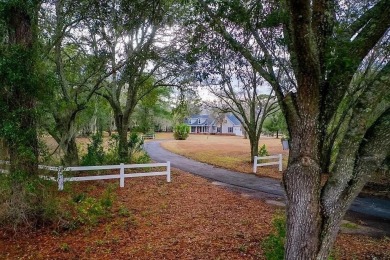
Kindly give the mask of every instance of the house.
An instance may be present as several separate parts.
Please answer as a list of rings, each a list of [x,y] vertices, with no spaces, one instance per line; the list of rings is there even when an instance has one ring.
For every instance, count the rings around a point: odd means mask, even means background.
[[[190,133],[216,133],[216,130],[215,119],[208,115],[193,115],[185,120],[185,123],[190,126]]]
[[[218,120],[209,115],[194,115],[186,119],[185,123],[190,126],[190,133],[198,133],[219,134],[228,134],[232,135],[243,136],[242,126],[240,122],[234,115],[230,114],[225,114],[222,120]]]
[[[238,136],[242,136],[245,134],[243,134],[241,122],[238,119],[238,118],[231,114],[226,114],[221,126],[222,127],[221,131],[222,129],[221,133],[233,134]]]

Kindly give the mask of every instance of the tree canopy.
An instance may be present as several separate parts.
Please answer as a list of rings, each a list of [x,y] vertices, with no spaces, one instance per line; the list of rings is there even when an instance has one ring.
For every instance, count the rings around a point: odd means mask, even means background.
[[[282,177],[288,200],[285,259],[327,259],[344,214],[371,174],[378,170],[390,158],[390,87],[390,0],[360,0],[356,1],[310,0],[218,1],[200,0],[186,1],[180,4],[170,1],[134,1],[126,0],[104,1],[0,1],[0,113],[0,137],[7,143],[12,172],[22,171],[36,175],[38,163],[38,122],[55,138],[65,153],[64,160],[69,164],[77,164],[78,156],[74,140],[78,131],[76,119],[91,106],[96,94],[105,98],[110,105],[120,137],[119,152],[124,159],[128,153],[127,135],[131,116],[139,104],[147,105],[159,87],[180,86],[183,94],[186,84],[200,81],[209,85],[217,81],[221,88],[217,91],[221,98],[238,94],[234,91],[227,91],[235,82],[258,79],[271,87],[286,122],[290,138],[290,148],[288,166]],[[179,122],[188,111],[190,104],[184,95],[175,110]],[[240,94],[251,94],[249,99],[259,101],[260,96],[254,86],[243,90]],[[241,98],[236,98],[231,111],[245,110]]]

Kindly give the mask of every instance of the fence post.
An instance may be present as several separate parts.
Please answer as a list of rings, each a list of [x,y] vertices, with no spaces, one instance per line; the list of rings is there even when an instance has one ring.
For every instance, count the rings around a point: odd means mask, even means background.
[[[124,186],[124,163],[121,163],[120,166],[120,187],[123,188]]]
[[[58,169],[58,175],[57,179],[58,183],[58,190],[62,191],[64,188],[64,183],[63,170],[63,166],[59,166]]]
[[[256,156],[254,156],[254,160],[253,173],[256,173],[257,171],[257,165],[258,157]]]
[[[279,154],[279,170],[281,173],[282,169],[282,154]]]
[[[170,161],[167,161],[167,182],[171,182],[171,172]]]

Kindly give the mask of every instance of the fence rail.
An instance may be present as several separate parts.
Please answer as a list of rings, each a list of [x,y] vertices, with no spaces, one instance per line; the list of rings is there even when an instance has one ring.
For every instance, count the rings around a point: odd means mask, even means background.
[[[141,138],[144,139],[155,139],[155,134],[145,134],[141,135]]]
[[[50,176],[46,176],[40,175],[41,179],[56,181],[58,184],[58,189],[63,190],[65,182],[80,181],[100,180],[115,179],[120,179],[120,187],[124,187],[124,179],[127,178],[141,177],[156,176],[166,176],[167,182],[171,182],[171,175],[170,162],[168,161],[165,163],[133,164],[126,164],[114,165],[92,166],[78,166],[74,167],[52,166],[39,165],[38,168],[50,171],[54,171],[57,172],[57,178]],[[64,177],[64,172],[73,172],[103,170],[114,170],[119,168],[119,174],[100,175],[92,176],[66,177]],[[153,168],[157,167],[166,167],[165,171],[148,172],[144,172],[132,173],[125,174],[125,169]],[[1,161],[0,159],[0,164],[4,164],[9,165],[9,161]],[[0,173],[7,173],[8,171],[4,169],[0,169]]]
[[[254,159],[253,172],[256,173],[257,171],[257,167],[273,165],[278,165],[279,167],[279,171],[282,171],[282,154],[277,154],[279,155],[265,156],[260,156],[262,157],[255,156]],[[258,163],[258,160],[271,160],[273,159],[279,159],[276,161],[274,161],[262,163]]]

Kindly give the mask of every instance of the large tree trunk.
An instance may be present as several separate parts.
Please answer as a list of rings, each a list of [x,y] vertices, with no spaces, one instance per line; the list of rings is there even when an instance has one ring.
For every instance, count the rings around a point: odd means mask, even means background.
[[[254,161],[254,156],[258,156],[258,147],[259,139],[257,137],[256,133],[249,133],[248,135],[250,143],[251,159],[251,163],[255,162]]]
[[[19,59],[19,63],[24,65],[18,70],[13,72],[24,79],[16,82],[18,83],[13,82],[12,91],[9,95],[6,102],[8,103],[9,113],[14,115],[13,122],[15,128],[13,133],[6,138],[9,150],[11,165],[11,172],[20,171],[31,174],[35,174],[38,169],[38,145],[36,117],[36,98],[32,90],[34,89],[32,77],[35,77],[34,73],[35,69],[35,57],[33,49],[34,41],[34,35],[32,26],[33,22],[32,16],[25,5],[19,6],[13,6],[8,26],[9,30],[9,44],[18,48],[18,55],[15,55],[15,59]]]
[[[315,98],[301,103],[297,108],[300,112],[301,117],[291,114],[287,119],[290,123],[290,129],[291,141],[288,166],[284,174],[283,180],[288,199],[287,210],[287,237],[285,253],[285,259],[315,259],[320,243],[319,239],[321,219],[320,210],[320,181],[321,171],[319,165],[319,139],[318,104]]]
[[[119,137],[118,150],[118,155],[121,161],[126,162],[128,159],[128,135],[127,137],[128,131],[128,119],[125,119],[123,115],[119,113],[114,113],[115,121]]]
[[[76,139],[75,136],[72,136],[68,141],[65,148],[64,149],[64,156],[63,160],[65,165],[68,166],[75,166],[79,165],[79,158],[78,151],[76,143]]]
[[[307,140],[309,136],[304,131],[292,135],[291,147],[288,167],[284,174],[283,180],[288,199],[287,210],[287,237],[285,253],[285,259],[314,259],[318,250],[319,244],[320,225],[321,221],[319,200],[320,200],[319,188],[321,171],[318,166],[318,157],[313,156],[314,153],[308,153],[308,150],[315,149],[312,145],[310,148]]]
[[[8,149],[6,141],[2,138],[0,138],[0,160],[5,160],[9,159]]]

